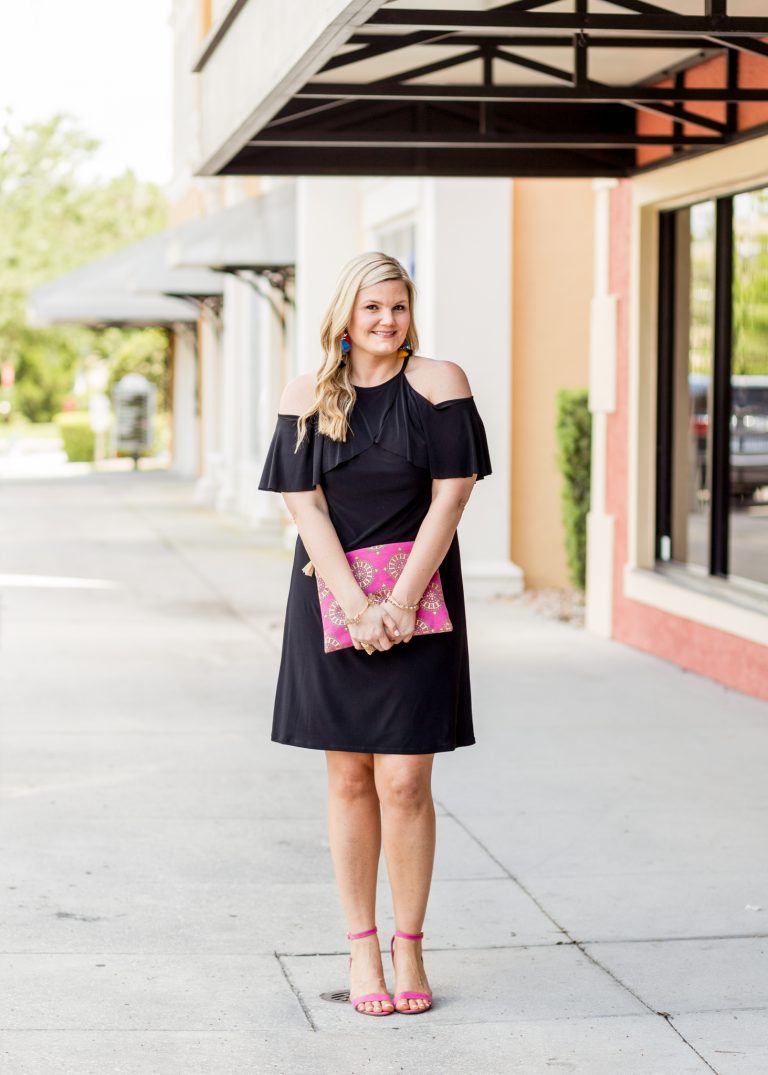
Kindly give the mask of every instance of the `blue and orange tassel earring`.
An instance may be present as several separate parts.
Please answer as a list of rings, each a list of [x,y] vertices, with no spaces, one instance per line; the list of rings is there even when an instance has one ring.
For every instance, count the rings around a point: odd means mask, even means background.
[[[341,339],[341,349],[342,355],[348,354],[351,349],[351,341],[348,332],[345,331]]]
[[[413,349],[410,342],[407,338],[398,352],[398,358],[404,359],[411,354]]]

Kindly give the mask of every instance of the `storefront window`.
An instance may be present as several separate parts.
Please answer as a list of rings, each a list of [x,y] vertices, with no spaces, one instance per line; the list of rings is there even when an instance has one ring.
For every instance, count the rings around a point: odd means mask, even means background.
[[[661,216],[660,251],[657,483],[657,558],[662,561],[677,561],[698,574],[711,574],[751,583],[768,584],[768,280],[768,189],[763,189],[695,204]]]

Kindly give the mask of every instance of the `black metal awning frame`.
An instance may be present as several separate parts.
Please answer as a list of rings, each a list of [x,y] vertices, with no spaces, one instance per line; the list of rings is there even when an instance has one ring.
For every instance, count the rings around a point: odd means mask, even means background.
[[[622,12],[591,15],[587,0],[575,0],[575,14],[540,11],[554,0],[515,0],[489,11],[380,8],[346,40],[349,48],[327,61],[321,72],[339,71],[340,81],[310,80],[291,96],[291,100],[247,142],[221,174],[573,176],[628,176],[645,169],[635,163],[638,146],[668,146],[673,151],[648,168],[765,132],[767,125],[739,131],[736,111],[740,102],[768,102],[768,40],[768,17],[728,16],[726,0],[703,0],[704,15],[686,16],[645,0],[610,0]],[[664,67],[642,82],[613,86],[590,77],[590,57],[599,49],[691,49],[685,63]],[[458,46],[457,54],[404,70],[389,79],[369,82],[344,81],[346,66],[414,46]],[[723,87],[699,88],[684,85],[684,71],[708,56],[725,54],[727,76]],[[469,62],[482,61],[482,83],[425,84],[412,80]],[[494,81],[494,61],[549,77],[552,85],[507,85]],[[766,88],[742,88],[739,84],[739,60],[745,54],[765,59]],[[555,47],[570,48],[573,62],[567,69],[531,57],[530,51]],[[636,116],[644,111],[671,121],[670,133],[638,134]],[[726,105],[723,121],[701,114],[695,106],[709,101]],[[668,77],[670,87],[656,85]]]
[[[280,294],[284,307],[296,306],[292,291],[295,280],[295,266],[283,266],[271,268],[255,267],[248,269],[241,266],[222,266],[217,271],[230,274],[250,286],[270,307],[279,324],[284,335],[287,331],[287,320],[284,312],[271,294],[270,289],[274,289]],[[265,290],[264,284],[269,285]]]

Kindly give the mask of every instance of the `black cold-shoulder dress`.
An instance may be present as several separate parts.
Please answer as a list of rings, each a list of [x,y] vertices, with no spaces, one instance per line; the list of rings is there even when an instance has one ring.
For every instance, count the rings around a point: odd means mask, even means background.
[[[418,754],[448,751],[474,743],[469,663],[458,531],[439,567],[445,602],[454,629],[450,632],[420,636],[370,655],[351,647],[326,654],[316,579],[301,572],[310,557],[298,536],[289,587],[273,717],[271,740],[299,747],[371,753]],[[323,487],[333,525],[345,552],[368,545],[415,539],[430,505],[432,478],[477,476],[478,481],[492,472],[485,429],[472,396],[432,404],[412,387],[404,373],[407,357],[396,375],[380,385],[357,388],[346,442],[336,442],[317,431],[314,417],[299,451],[294,454],[298,415],[279,414],[258,487],[282,493]]]

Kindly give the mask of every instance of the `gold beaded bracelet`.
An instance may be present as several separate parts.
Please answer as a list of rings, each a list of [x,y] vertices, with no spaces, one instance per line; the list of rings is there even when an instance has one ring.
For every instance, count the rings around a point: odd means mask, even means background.
[[[357,614],[353,617],[344,617],[344,625],[346,626],[357,623],[370,605],[375,603],[375,599],[369,594],[365,594],[366,600],[366,606]]]
[[[413,611],[418,610],[420,602],[412,605],[399,603],[391,594],[387,596],[386,600],[402,610],[406,610]]]

